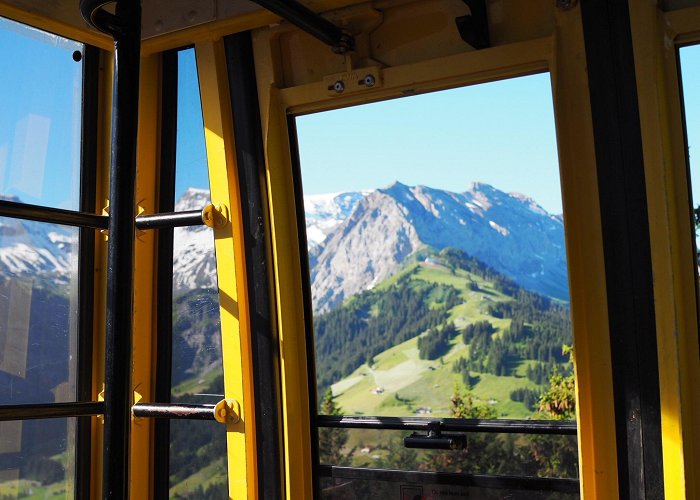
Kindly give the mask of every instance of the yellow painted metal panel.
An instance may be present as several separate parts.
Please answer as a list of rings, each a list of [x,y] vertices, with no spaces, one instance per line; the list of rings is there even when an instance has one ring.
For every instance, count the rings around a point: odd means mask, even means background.
[[[235,500],[257,498],[257,471],[255,437],[255,422],[252,359],[249,312],[247,300],[242,223],[240,216],[241,200],[235,161],[235,153],[223,40],[200,43],[195,46],[201,94],[206,146],[209,169],[212,204],[228,207],[230,222],[223,227],[215,229],[215,245],[220,304],[225,397],[239,401],[242,411],[239,422],[227,425],[229,496]]]
[[[275,62],[269,40],[264,36],[254,36],[255,61],[266,167],[270,224],[270,238],[272,250],[271,268],[274,280],[274,296],[280,352],[280,366],[282,393],[283,447],[284,459],[285,493],[288,500],[312,498],[312,476],[311,439],[310,402],[308,388],[308,356],[313,355],[306,352],[306,336],[303,312],[301,268],[289,143],[285,108],[282,104],[280,93],[275,84]]]
[[[156,231],[136,231],[134,257],[133,362],[132,377],[133,391],[137,393],[144,402],[153,401],[155,382],[155,368],[154,357],[157,327],[156,322],[155,300],[156,278]],[[157,210],[157,188],[156,183],[160,132],[159,128],[160,58],[155,55],[141,58],[136,189],[136,212],[151,214]],[[132,419],[130,461],[130,498],[147,498],[152,491],[152,445],[153,419]]]
[[[285,110],[279,103],[277,89],[267,88],[260,101],[265,106],[262,120],[266,160],[271,236],[273,252],[273,266],[275,278],[275,299],[277,306],[278,333],[280,342],[282,385],[286,499],[312,498],[311,440],[316,438],[311,435],[310,426],[308,380],[308,357],[313,355],[306,352],[305,326],[303,314],[302,287],[295,207]]]
[[[697,477],[700,454],[700,396],[697,391],[700,381],[700,373],[695,285],[695,277],[688,181],[686,174],[682,120],[675,47],[671,40],[679,36],[675,29],[700,31],[700,16],[685,15],[682,26],[674,26],[649,2],[631,2],[630,12],[637,78],[651,238],[652,263],[654,272],[655,305],[660,385],[661,421],[665,495],[667,499],[696,498],[700,495],[700,483]]]
[[[571,302],[571,313],[574,333],[579,459],[581,466],[581,498],[604,500],[618,498],[617,457],[611,359],[601,221],[594,145],[585,52],[579,7],[557,14],[557,29],[551,70],[560,164]]]
[[[696,6],[665,13],[663,19],[664,31],[663,36],[666,43],[694,43],[700,41],[700,6]]]
[[[437,90],[459,86],[480,83],[516,76],[520,76],[545,71],[552,51],[552,38],[541,38],[475,52],[466,52],[461,54],[400,66],[382,69],[383,86],[379,89],[374,89],[345,96],[329,96],[325,81],[281,89],[280,99],[289,112],[296,114],[328,109]],[[458,68],[469,68],[469,74],[465,74]]]

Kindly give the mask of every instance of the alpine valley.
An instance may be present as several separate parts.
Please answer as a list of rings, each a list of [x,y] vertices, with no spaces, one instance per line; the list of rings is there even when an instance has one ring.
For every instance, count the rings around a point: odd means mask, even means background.
[[[328,391],[338,409],[348,414],[450,416],[450,402],[456,387],[467,388],[476,400],[491,407],[496,417],[531,418],[552,373],[571,370],[561,345],[571,344],[563,221],[561,215],[549,213],[534,200],[522,194],[503,192],[488,184],[473,183],[460,192],[394,183],[382,189],[308,196],[304,198],[315,337],[317,382],[319,402]],[[77,292],[77,230],[49,224],[0,217],[0,347],[0,403],[48,402],[68,399],[70,332],[76,323],[75,300]],[[221,392],[220,340],[215,258],[211,230],[205,227],[187,227],[174,230],[173,273],[173,395],[176,400],[192,402],[195,394]],[[183,485],[201,469],[188,461],[187,450],[171,450],[171,463],[183,465],[171,473],[172,497],[191,498]],[[189,188],[177,202],[176,211],[205,207],[209,196],[206,190]],[[11,336],[23,319],[29,334]],[[225,467],[218,465],[221,482],[225,480]],[[202,447],[212,439],[203,435]]]
[[[409,186],[396,182],[383,189],[306,196],[304,200],[313,307],[318,320],[357,296],[371,296],[412,268],[431,269],[434,274],[445,267],[444,253],[446,249],[472,259],[489,272],[564,308],[568,294],[562,215],[550,214],[528,196],[503,192],[487,184],[473,182],[462,192],[453,192],[421,186]],[[207,227],[175,228],[173,262],[175,325],[181,340],[176,340],[175,384],[208,371],[216,365],[220,348],[213,339],[216,328],[216,271],[211,233]],[[75,292],[78,230],[61,226],[0,217],[0,279],[7,288],[11,276],[66,302]],[[176,203],[176,211],[199,209],[208,203],[208,190],[189,188]],[[447,316],[464,324],[484,318],[465,316],[457,318],[450,312]],[[472,273],[453,266],[449,273],[472,279]],[[391,331],[384,331],[388,345],[394,345]],[[416,337],[425,331],[413,331],[411,337]],[[482,302],[494,299],[482,294]],[[466,281],[457,290],[463,292]]]

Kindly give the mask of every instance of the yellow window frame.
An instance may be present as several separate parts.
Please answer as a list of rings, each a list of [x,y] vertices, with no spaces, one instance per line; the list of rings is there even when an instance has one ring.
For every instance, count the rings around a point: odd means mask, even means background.
[[[384,69],[382,88],[340,97],[329,96],[322,78],[316,82],[286,87],[280,71],[282,50],[274,30],[255,32],[254,43],[268,177],[272,241],[283,380],[287,499],[311,498],[310,422],[307,365],[313,354],[305,352],[305,331],[301,296],[302,282],[295,206],[287,118],[290,114],[307,113],[400,96],[407,90],[424,92],[518,76],[549,70],[552,79],[564,209],[576,361],[579,458],[581,465],[581,495],[587,499],[610,499],[618,496],[616,441],[605,278],[595,156],[585,61],[585,54],[579,9],[554,12],[556,28],[548,36]],[[304,53],[303,61],[309,71],[318,74],[312,54]],[[294,52],[284,54],[294,61]]]

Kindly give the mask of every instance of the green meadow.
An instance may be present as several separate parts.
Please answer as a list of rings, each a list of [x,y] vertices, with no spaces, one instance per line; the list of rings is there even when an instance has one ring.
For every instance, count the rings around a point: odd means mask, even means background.
[[[450,310],[448,321],[453,321],[460,334],[450,340],[449,350],[436,360],[420,359],[417,345],[419,337],[425,337],[427,332],[387,349],[332,386],[335,402],[344,414],[355,415],[449,417],[451,400],[456,388],[464,386],[462,375],[453,371],[453,363],[461,357],[469,358],[469,345],[464,344],[460,331],[468,324],[488,320],[495,328],[492,338],[498,338],[510,325],[511,319],[496,318],[488,314],[489,304],[514,300],[496,290],[491,282],[462,269],[452,269],[435,262],[416,262],[380,284],[376,290],[385,289],[397,283],[402,276],[409,275],[411,280],[429,282],[451,286],[459,290],[462,302]],[[510,400],[510,392],[520,388],[543,389],[525,376],[527,367],[532,361],[524,359],[515,362],[509,376],[497,376],[490,373],[470,372],[472,384],[470,388],[476,402],[489,404],[500,418],[527,418],[534,415],[523,403]],[[470,289],[468,283],[475,283],[477,290]]]

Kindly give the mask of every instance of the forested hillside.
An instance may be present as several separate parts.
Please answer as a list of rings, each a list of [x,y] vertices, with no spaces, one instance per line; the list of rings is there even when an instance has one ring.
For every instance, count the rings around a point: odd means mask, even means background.
[[[315,331],[318,381],[321,393],[330,384],[349,374],[363,363],[370,362],[374,356],[399,343],[412,338],[430,328],[438,325],[447,319],[449,310],[460,303],[459,292],[455,287],[411,279],[411,274],[403,274],[396,283],[386,288],[364,292],[352,298],[347,304],[316,318],[314,323]]]
[[[438,252],[426,249],[395,275],[373,289],[358,294],[339,307],[314,319],[319,396],[331,385],[340,405],[349,413],[380,414],[443,414],[448,411],[450,394],[456,383],[472,389],[481,401],[490,401],[499,416],[521,418],[531,414],[552,373],[568,373],[567,357],[562,352],[562,346],[572,342],[567,305],[521,288],[511,279],[459,250],[448,248]]]

